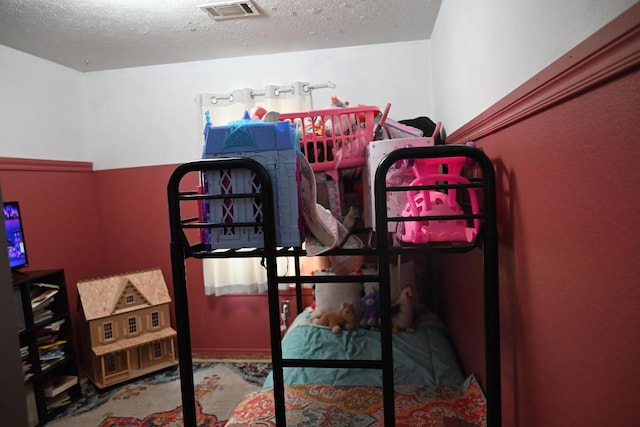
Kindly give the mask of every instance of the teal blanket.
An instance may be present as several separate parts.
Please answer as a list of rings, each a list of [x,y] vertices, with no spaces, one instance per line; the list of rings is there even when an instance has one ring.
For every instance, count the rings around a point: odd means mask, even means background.
[[[446,328],[433,314],[428,314],[416,325],[415,332],[402,331],[393,335],[394,382],[399,385],[461,385],[465,380],[448,337]],[[380,330],[359,329],[352,331],[344,331],[337,336],[327,327],[312,325],[308,323],[309,312],[303,312],[296,319],[284,338],[282,344],[283,358],[300,359],[335,359],[380,360]],[[297,368],[284,368],[284,376],[285,384],[369,385],[382,386],[381,370],[372,369]],[[271,373],[264,383],[265,388],[274,386]]]

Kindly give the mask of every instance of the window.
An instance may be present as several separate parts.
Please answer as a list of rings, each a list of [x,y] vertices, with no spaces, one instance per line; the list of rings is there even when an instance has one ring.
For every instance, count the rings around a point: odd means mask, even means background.
[[[153,355],[154,359],[157,359],[162,357],[162,344],[159,342],[154,342],[153,345]]]
[[[134,302],[134,296],[132,295],[126,295],[126,299],[125,300],[127,304],[133,304]]]
[[[130,317],[132,318],[128,318],[128,328],[129,334],[135,334],[137,331],[137,321],[135,317]]]
[[[111,323],[106,323],[103,326],[104,341],[110,340],[114,338],[113,331],[113,324]]]
[[[105,363],[105,371],[107,374],[114,373],[116,370],[116,359],[114,354],[107,354],[104,359]]]
[[[152,328],[156,328],[160,326],[159,316],[159,312],[152,312],[151,315],[151,324]]]

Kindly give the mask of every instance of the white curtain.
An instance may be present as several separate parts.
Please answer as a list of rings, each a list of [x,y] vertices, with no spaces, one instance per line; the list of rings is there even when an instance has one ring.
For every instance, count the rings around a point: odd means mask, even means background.
[[[296,82],[290,85],[284,86],[269,85],[261,89],[239,89],[223,94],[200,94],[201,114],[201,131],[204,128],[207,118],[215,125],[224,125],[232,121],[243,119],[244,111],[249,111],[255,106],[261,106],[267,111],[285,113],[312,110],[312,89],[323,87],[333,87],[331,83],[324,85],[312,86],[304,82]],[[226,259],[204,259],[204,271],[205,295],[222,295],[234,293],[246,293],[261,292],[267,289],[266,269],[261,264],[261,258],[230,258]],[[278,275],[295,275],[293,259],[278,258]]]

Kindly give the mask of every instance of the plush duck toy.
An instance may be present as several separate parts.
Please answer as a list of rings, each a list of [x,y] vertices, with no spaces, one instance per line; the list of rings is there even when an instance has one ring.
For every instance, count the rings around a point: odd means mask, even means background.
[[[392,329],[395,334],[400,330],[405,330],[408,332],[413,332],[414,330],[411,326],[413,322],[413,313],[412,302],[413,292],[411,286],[406,286],[402,291],[396,303],[392,305],[391,309]]]

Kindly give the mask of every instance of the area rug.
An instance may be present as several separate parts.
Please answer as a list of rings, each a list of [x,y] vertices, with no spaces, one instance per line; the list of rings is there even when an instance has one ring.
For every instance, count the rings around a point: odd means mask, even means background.
[[[82,383],[82,398],[72,404],[47,426],[64,427],[183,427],[179,371],[176,367],[103,391],[99,390],[88,381]],[[271,370],[271,364],[263,360],[198,360],[193,363],[197,418],[199,427],[223,427],[236,407],[247,394],[259,390],[266,376]]]

